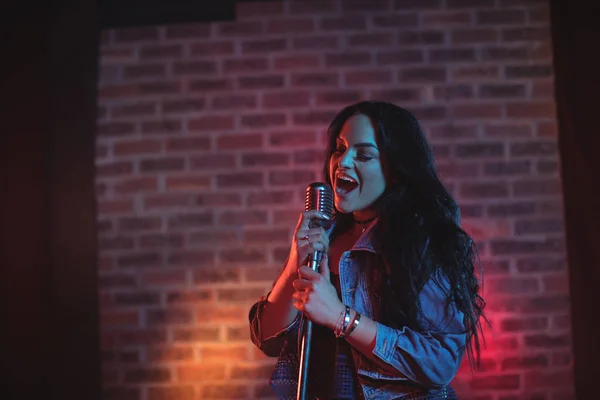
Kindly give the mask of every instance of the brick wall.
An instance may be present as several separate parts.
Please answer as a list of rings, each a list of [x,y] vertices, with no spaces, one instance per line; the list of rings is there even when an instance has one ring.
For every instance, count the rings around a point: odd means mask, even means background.
[[[343,106],[362,99],[386,99],[411,109],[421,120],[434,147],[440,173],[461,204],[465,227],[479,241],[486,272],[485,295],[492,327],[482,369],[474,375],[464,368],[453,382],[462,399],[497,400],[527,399],[562,400],[572,398],[572,389],[567,277],[562,217],[548,4],[543,1],[475,0],[321,1],[240,4],[235,22],[147,27],[104,31],[102,46],[97,149],[97,196],[99,204],[100,285],[104,383],[107,399],[159,400],[265,398],[273,395],[265,384],[274,361],[261,355],[248,341],[247,311],[252,303],[269,288],[287,253],[292,229],[302,207],[305,185],[319,179],[325,128],[333,114]]]

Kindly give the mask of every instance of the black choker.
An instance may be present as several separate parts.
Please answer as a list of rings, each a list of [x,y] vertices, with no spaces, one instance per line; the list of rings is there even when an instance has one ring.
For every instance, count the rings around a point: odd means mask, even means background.
[[[362,233],[364,233],[366,229],[366,224],[367,224],[373,221],[378,217],[376,216],[375,216],[371,218],[366,220],[360,221],[353,219],[356,224],[358,224],[363,225],[362,229]]]

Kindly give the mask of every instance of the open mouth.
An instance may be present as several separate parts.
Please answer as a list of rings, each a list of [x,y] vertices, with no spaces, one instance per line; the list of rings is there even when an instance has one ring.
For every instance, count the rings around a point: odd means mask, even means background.
[[[346,195],[351,192],[358,187],[358,183],[353,179],[349,177],[345,176],[337,176],[335,180],[335,189],[336,193],[342,195]]]

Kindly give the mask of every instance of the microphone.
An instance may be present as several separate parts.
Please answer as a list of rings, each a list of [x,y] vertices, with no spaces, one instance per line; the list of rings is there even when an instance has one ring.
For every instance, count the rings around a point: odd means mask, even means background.
[[[333,215],[333,191],[331,187],[325,183],[321,182],[314,182],[309,184],[306,190],[305,207],[305,211],[316,210],[326,215],[331,218]],[[322,258],[322,251],[315,251],[309,258],[308,266],[312,269],[316,271]],[[322,227],[326,229],[330,226],[332,220],[328,220],[319,218],[315,218],[310,221],[309,228]]]
[[[299,363],[299,369],[297,393],[296,400],[308,400],[308,373],[310,352],[312,337],[312,321],[308,320],[302,315],[299,339],[299,352],[300,356]],[[333,191],[331,187],[325,183],[321,182],[314,182],[309,184],[306,190],[305,211],[316,210],[332,218],[333,214]],[[323,251],[315,251],[309,257],[308,266],[316,272],[323,256]],[[320,227],[329,228],[331,221],[319,218],[314,218],[309,223],[309,228]]]

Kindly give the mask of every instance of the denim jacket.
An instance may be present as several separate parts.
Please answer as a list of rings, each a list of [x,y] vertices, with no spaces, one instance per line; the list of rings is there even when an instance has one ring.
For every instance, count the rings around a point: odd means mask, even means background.
[[[378,323],[373,354],[391,368],[395,373],[388,372],[356,350],[352,349],[355,368],[366,400],[380,400],[391,399],[411,393],[434,393],[448,385],[455,375],[462,361],[466,337],[462,314],[452,302],[446,308],[447,300],[442,290],[433,282],[426,283],[419,295],[423,313],[420,319],[420,330],[413,330],[405,326],[398,330],[380,323],[383,305],[378,294],[382,291],[376,286],[387,283],[387,277],[377,276],[377,271],[389,271],[371,243],[373,225],[365,231],[352,248],[341,255],[339,266],[342,302]],[[279,357],[269,383],[281,399],[295,399],[298,382],[299,355],[297,345],[300,321],[299,314],[290,325],[271,337],[262,338],[261,327],[261,314],[267,299],[268,294],[252,306],[249,314],[251,337],[254,344],[267,356]]]

